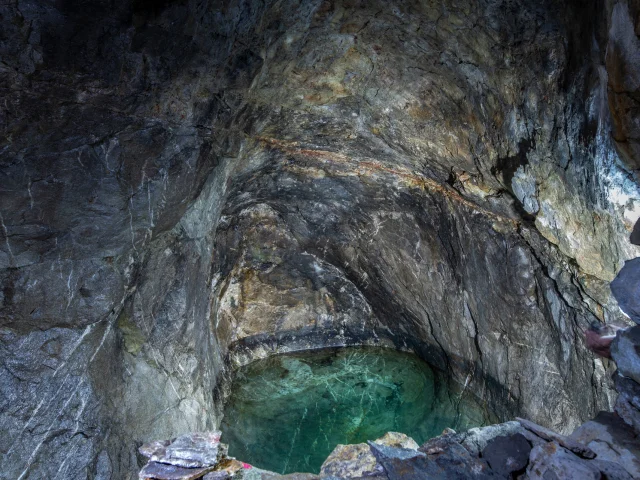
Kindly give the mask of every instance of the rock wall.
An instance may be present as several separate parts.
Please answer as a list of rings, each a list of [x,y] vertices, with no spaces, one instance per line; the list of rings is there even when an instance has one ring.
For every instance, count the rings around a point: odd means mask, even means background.
[[[582,347],[581,333],[592,320],[621,320],[607,286],[625,259],[639,255],[625,240],[639,213],[634,144],[637,54],[636,3],[482,2],[243,1],[105,2],[52,4],[35,0],[0,5],[0,186],[0,359],[2,478],[130,478],[140,466],[134,447],[143,441],[214,426],[220,404],[213,391],[225,370],[225,355],[238,362],[281,350],[353,343],[385,343],[415,351],[492,404],[500,415],[520,414],[565,432],[613,402],[605,367]]]

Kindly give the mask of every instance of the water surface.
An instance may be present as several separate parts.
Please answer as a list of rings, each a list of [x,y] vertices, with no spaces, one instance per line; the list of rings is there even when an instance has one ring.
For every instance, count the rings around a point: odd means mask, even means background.
[[[318,473],[321,465],[337,444],[358,443],[378,438],[388,431],[402,432],[414,438],[419,444],[442,433],[443,428],[465,429],[488,423],[485,410],[471,395],[447,389],[445,381],[424,362],[414,355],[387,349],[356,347],[277,356],[252,363],[239,371],[232,385],[232,393],[226,404],[221,428],[224,442],[229,444],[229,454],[258,467],[280,473],[303,472]]]

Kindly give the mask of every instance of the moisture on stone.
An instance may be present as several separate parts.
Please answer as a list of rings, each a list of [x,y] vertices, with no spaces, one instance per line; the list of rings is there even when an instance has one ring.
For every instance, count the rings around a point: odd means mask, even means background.
[[[374,440],[390,431],[402,432],[420,443],[443,432],[444,428],[464,429],[487,424],[491,415],[467,392],[447,386],[450,382],[414,355],[387,349],[353,347],[276,356],[255,362],[239,370],[233,383],[231,395],[226,404],[221,428],[225,442],[229,443],[229,454],[258,467],[284,474],[294,472],[317,472],[331,451],[339,444],[352,444]]]

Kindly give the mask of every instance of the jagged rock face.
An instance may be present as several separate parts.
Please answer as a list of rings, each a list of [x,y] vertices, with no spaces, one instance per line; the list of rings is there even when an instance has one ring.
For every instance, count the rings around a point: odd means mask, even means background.
[[[640,211],[640,195],[630,170],[636,169],[637,36],[631,27],[638,18],[634,2],[576,5],[565,2],[373,2],[316,0],[307,2],[213,2],[51,4],[35,1],[0,5],[1,98],[0,189],[1,374],[0,416],[3,475],[14,478],[126,478],[138,470],[135,443],[215,426],[220,400],[213,394],[225,370],[225,356],[240,363],[275,351],[355,343],[373,343],[413,349],[489,402],[502,417],[517,413],[566,432],[612,402],[605,368],[582,347],[581,334],[589,321],[619,318],[607,285],[624,261],[639,253],[626,239]]]

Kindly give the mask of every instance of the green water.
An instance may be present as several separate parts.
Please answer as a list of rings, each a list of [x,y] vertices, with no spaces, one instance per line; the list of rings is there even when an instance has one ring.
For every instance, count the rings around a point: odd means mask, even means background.
[[[429,366],[414,355],[387,349],[352,347],[342,349],[277,356],[250,364],[239,371],[232,387],[232,393],[226,404],[221,428],[223,442],[229,443],[229,454],[258,467],[280,473],[303,472],[318,473],[321,465],[337,444],[358,443],[378,438],[388,431],[402,432],[414,438],[419,444],[442,433],[443,428],[464,429],[487,424],[485,409],[468,394],[447,390],[445,381],[439,378]]]

